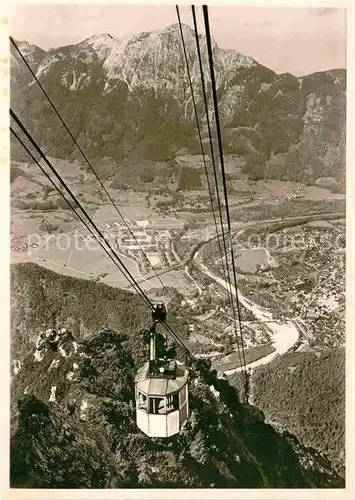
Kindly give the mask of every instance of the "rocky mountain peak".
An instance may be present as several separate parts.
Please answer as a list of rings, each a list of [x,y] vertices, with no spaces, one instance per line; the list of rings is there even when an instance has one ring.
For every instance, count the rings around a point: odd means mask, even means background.
[[[74,124],[87,152],[96,158],[117,156],[119,150],[126,157],[133,153],[157,161],[171,160],[178,149],[187,148],[192,155],[200,152],[196,130],[195,117],[182,46],[179,25],[175,23],[163,29],[118,39],[106,33],[94,35],[79,43],[45,52],[39,49],[28,55],[29,62],[55,102],[61,106],[69,125]],[[222,49],[214,42],[214,64],[225,152],[238,156],[243,169],[252,179],[271,178],[294,180],[311,183],[320,177],[334,177],[337,189],[342,189],[345,176],[341,173],[345,163],[345,70],[331,70],[297,78],[287,72],[279,76],[250,57],[235,50]],[[26,67],[14,53],[11,76],[12,96],[30,106],[32,120],[42,121],[41,109],[46,103],[38,100],[38,93],[31,93],[36,87]],[[207,137],[203,98],[194,31],[185,24],[182,26],[195,98],[203,126],[203,140]],[[41,139],[52,151],[53,156],[63,157],[62,148],[52,144],[67,144],[66,140],[52,141],[63,131],[44,128]],[[200,34],[200,47],[206,87],[210,91],[210,77],[205,35]],[[28,104],[33,97],[35,104]]]
[[[82,42],[77,45],[81,50],[90,49],[95,51],[100,60],[105,59],[111,52],[116,45],[120,43],[119,39],[116,38],[109,34],[105,33],[100,33],[102,34],[97,34],[90,37],[86,39]]]
[[[27,41],[15,41],[18,47],[24,56],[27,57],[33,53],[39,51],[43,53],[46,51],[42,49],[36,45],[28,43]]]
[[[114,38],[111,34],[105,33],[100,33],[91,36],[84,40],[82,43],[92,44],[98,42],[104,43],[104,42],[108,43],[110,40],[114,40]]]
[[[11,69],[11,81],[15,82],[19,85],[29,85],[32,80],[32,76],[26,67],[21,57],[15,47],[10,42],[10,51],[11,57],[10,61]],[[46,51],[39,47],[26,41],[15,41],[16,45],[28,62],[33,70],[36,71],[40,63],[45,57]]]
[[[77,352],[78,348],[78,344],[76,343],[72,333],[65,328],[60,329],[62,330],[49,329],[40,333],[36,343],[36,350],[34,353],[34,358],[38,361],[42,361],[47,352],[58,353],[63,357],[71,357],[72,354]]]
[[[181,45],[181,38],[180,27],[179,23],[174,23],[156,32],[162,35],[166,35],[175,36]],[[192,41],[196,45],[195,38],[195,33],[193,28],[187,24],[181,23],[181,29],[186,43],[188,44]],[[212,46],[216,46],[216,41],[211,37]],[[205,40],[205,36],[199,33],[199,38]]]
[[[166,32],[175,32],[180,33],[180,27],[179,23],[172,23],[172,24],[161,30],[161,31]],[[188,25],[183,23],[181,23],[181,27],[184,33],[185,32],[193,32],[192,28]]]

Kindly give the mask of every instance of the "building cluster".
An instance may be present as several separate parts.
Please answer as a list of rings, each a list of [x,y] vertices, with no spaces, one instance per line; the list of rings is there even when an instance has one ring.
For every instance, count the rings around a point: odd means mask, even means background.
[[[11,250],[15,252],[22,252],[28,249],[28,240],[26,237],[14,235],[11,235]]]
[[[264,272],[249,279],[240,280],[241,289],[244,294],[254,300],[260,305],[272,310],[275,318],[299,318],[302,322],[306,332],[306,336],[311,344],[334,346],[343,345],[345,337],[345,251],[341,233],[330,228],[300,227],[281,230],[277,234],[283,233],[288,237],[282,240],[282,245],[271,251],[276,260],[277,265],[269,272]],[[265,240],[265,233],[260,236]]]
[[[30,241],[30,239],[26,236],[15,235],[11,235],[11,241],[10,243],[11,251],[16,252],[23,252],[29,249],[30,248],[39,248],[41,245],[41,238],[40,241]]]
[[[310,296],[305,297],[304,305],[301,309],[301,315],[307,322],[310,326],[310,332],[314,339],[320,341],[330,346],[338,346],[343,344],[345,340],[345,255],[334,252],[326,256],[327,261],[324,266],[318,277],[317,283]]]
[[[113,221],[104,223],[103,228],[106,235],[111,241],[114,240],[117,251],[136,261],[140,272],[144,273],[148,273],[152,271],[152,267],[157,270],[175,265],[179,260],[173,248],[172,243],[173,238],[182,227],[179,221],[167,222],[162,219],[142,220],[130,220],[126,219],[124,223]]]

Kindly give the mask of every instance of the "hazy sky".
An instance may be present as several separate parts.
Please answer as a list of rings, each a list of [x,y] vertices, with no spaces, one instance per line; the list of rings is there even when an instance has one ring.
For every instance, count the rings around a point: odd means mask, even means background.
[[[321,70],[336,68],[344,68],[346,64],[346,9],[335,8],[209,6],[209,12],[211,33],[220,47],[234,49],[251,56],[258,61],[277,72],[290,72],[298,76]],[[45,48],[54,47],[78,42],[94,34],[107,33],[117,37],[163,28],[178,21],[174,5],[127,6],[121,5],[42,5],[12,5],[11,33],[18,40],[25,40]],[[193,26],[190,7],[185,5],[180,8],[182,22]],[[202,19],[199,25],[199,31],[204,33]],[[198,11],[203,10],[198,6]]]

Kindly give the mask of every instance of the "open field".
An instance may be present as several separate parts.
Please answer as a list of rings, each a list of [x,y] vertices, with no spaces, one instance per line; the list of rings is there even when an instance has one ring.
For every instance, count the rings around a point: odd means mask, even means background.
[[[332,202],[334,207],[345,200],[345,196],[316,186],[306,186],[299,183],[287,181],[249,181],[242,178],[234,179],[229,180],[229,201],[234,222],[240,220],[252,220],[286,214],[292,210],[298,214],[312,209],[327,209],[326,204]],[[122,189],[111,188],[110,181],[104,181],[105,186],[124,217],[131,218],[171,216],[183,223],[190,222],[205,224],[214,223],[207,188],[196,190],[182,190],[168,194],[150,191],[148,182],[146,192],[138,192],[128,188]],[[17,162],[11,162],[17,173],[11,184],[11,196],[13,210],[34,210],[40,213],[49,210],[58,210],[59,196],[36,165]],[[86,171],[81,163],[51,158],[52,162],[77,196],[83,205],[98,222],[119,216],[112,206],[97,180],[91,172]]]
[[[269,262],[269,256],[268,251],[264,248],[253,248],[251,249],[242,249],[237,251],[235,258],[235,265],[237,269],[240,273],[253,274],[258,270],[258,268],[267,266]]]
[[[60,273],[86,279],[99,279],[110,286],[127,288],[131,286],[128,281],[109,258],[106,253],[93,238],[89,237],[86,229],[76,229],[81,226],[76,221],[64,222],[60,227],[70,229],[68,233],[46,234],[40,234],[39,227],[42,216],[30,219],[32,225],[28,225],[26,213],[13,218],[13,230],[17,237],[21,237],[25,240],[39,242],[38,246],[25,248],[20,251],[13,250],[12,255],[13,262],[34,262]],[[162,287],[161,282],[155,275],[152,269],[148,265],[145,273],[139,265],[140,259],[129,255],[130,249],[120,240],[119,245],[128,255],[123,254],[119,249],[112,238],[115,234],[111,233],[111,238],[106,235],[126,267],[144,290],[149,290]],[[172,264],[165,270],[158,268],[156,272],[160,274],[161,270],[165,271],[162,279],[165,286],[177,288],[181,293],[189,295],[195,291],[195,287],[187,277],[183,270],[168,270],[179,265],[171,251],[168,256],[165,249],[165,254],[169,258],[164,262]],[[166,223],[167,228],[179,228],[182,224],[172,218],[153,218],[148,221],[155,234],[159,245],[159,254],[148,253],[153,263],[160,264],[161,249],[171,241],[170,231],[162,229]],[[137,221],[127,218],[126,222],[130,224],[132,233],[136,234],[137,240],[127,240],[133,249],[139,244],[143,251],[146,244],[139,235],[144,232],[137,226],[132,225]],[[114,231],[115,220],[109,219],[110,212],[105,206],[99,215],[97,224],[104,231],[112,226]],[[128,228],[120,226],[117,234],[129,233]],[[26,234],[26,227],[31,229],[30,235]],[[53,223],[55,215],[51,215],[50,219]],[[161,233],[163,240],[158,240]],[[101,273],[107,276],[100,277]]]
[[[194,328],[191,334],[191,345],[197,353],[211,358],[225,356],[220,361],[226,370],[238,368],[233,323],[225,290],[197,270],[186,265],[194,248],[215,235],[214,221],[207,189],[185,190],[170,193],[155,191],[140,192],[129,189],[113,189],[108,180],[105,185],[129,228],[127,228],[93,176],[78,163],[52,159],[82,204],[114,246],[123,262],[142,288],[151,298],[170,300],[169,295],[163,287],[174,289],[181,293],[186,303],[189,321]],[[11,233],[12,237],[12,262],[32,261],[62,274],[102,282],[114,287],[132,289],[129,283],[97,243],[88,240],[86,231],[66,206],[60,206],[58,196],[36,166],[16,163],[20,171],[11,183],[12,205]],[[254,221],[303,215],[325,211],[341,213],[336,220],[314,220],[289,230],[295,234],[307,227],[309,232],[343,231],[345,222],[341,215],[344,204],[344,195],[332,193],[319,187],[281,181],[250,181],[232,176],[229,181],[230,191],[229,196],[233,228],[243,228]],[[252,247],[237,245],[235,249],[235,261],[241,288],[245,295],[266,310],[272,310],[276,319],[280,314],[301,315],[296,306],[301,296],[300,288],[290,289],[290,280],[303,278],[287,271],[292,256],[287,248],[271,251],[261,238],[261,244]],[[256,318],[252,311],[241,304],[242,318],[246,351],[253,362],[266,354],[271,355],[275,347],[270,347],[270,330],[267,324]],[[341,301],[336,303],[330,295],[319,302],[318,307],[342,307]],[[297,259],[318,269],[317,256],[308,261],[297,254]],[[218,252],[209,264],[215,270],[221,265]],[[307,326],[308,318],[302,318],[304,330],[312,337]],[[29,235],[39,242],[27,248]]]
[[[177,290],[182,294],[187,297],[194,296],[196,290],[194,286],[188,278],[182,268],[181,270],[168,270],[160,277],[163,283],[165,288],[173,288]],[[148,278],[143,278],[140,280],[138,280],[139,286],[144,290],[148,290],[152,293],[162,290],[162,285],[158,278],[150,274]],[[107,277],[103,281],[112,286],[116,286],[112,282],[108,282]],[[128,288],[133,290],[133,287]]]
[[[275,347],[271,344],[267,344],[253,347],[245,350],[245,363],[249,364],[254,362],[275,352]],[[241,366],[240,358],[238,353],[233,353],[219,360],[213,361],[212,368],[224,372],[230,370],[235,369]]]
[[[120,212],[125,219],[137,219],[143,217],[150,217],[152,214],[148,208],[145,195],[141,193],[137,193],[129,191],[131,192],[115,193],[114,200],[116,197],[116,202]],[[116,210],[108,200],[107,204],[101,205],[94,214],[94,221],[108,221],[114,219],[118,220],[120,223],[122,220]]]
[[[59,273],[79,278],[90,279],[94,279],[101,273],[106,273],[114,280],[111,286],[124,287],[128,286],[128,282],[121,272],[117,273],[117,268],[101,248],[77,250],[71,243],[68,248],[64,247],[65,243],[63,241],[63,249],[53,246],[32,249],[21,254],[13,253],[13,262],[33,262]],[[124,256],[120,255],[123,262],[135,278],[139,278],[136,264],[130,259]]]

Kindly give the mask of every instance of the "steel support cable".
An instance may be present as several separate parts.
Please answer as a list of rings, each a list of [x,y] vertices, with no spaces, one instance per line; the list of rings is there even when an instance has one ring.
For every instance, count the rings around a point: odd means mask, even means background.
[[[192,352],[177,335],[178,334],[175,334],[169,325],[165,322],[162,323],[167,330],[179,343],[186,351],[195,361],[199,362],[198,358],[196,358],[196,357]]]
[[[190,70],[184,38],[181,21],[179,9],[178,5],[176,5],[176,9],[178,20],[183,51],[187,73],[190,88],[194,111],[196,123],[200,145],[203,158],[204,167],[207,181],[212,211],[218,244],[221,257],[221,261],[223,268],[224,275],[226,275],[225,272],[223,260],[223,255],[219,235],[216,217],[213,203],[213,199],[209,176],[207,166],[205,154],[203,145],[202,138],[195,97],[192,82]],[[201,344],[198,340],[196,334],[194,333],[196,340]],[[223,225],[221,228],[223,234]]]
[[[32,138],[15,114],[10,110],[11,115],[34,147],[44,160],[57,178],[63,185],[74,201],[89,220],[99,234],[101,239],[103,239],[114,254],[121,265],[133,282],[133,286],[137,286],[139,296],[143,299],[146,305],[152,310],[153,306],[149,299],[137,284],[135,280],[121,260],[112,249],[103,236],[79,202],[75,196],[66,185],[65,181],[59,175],[39,147]],[[85,226],[97,240],[122,274],[130,281],[125,274],[119,267],[116,262],[102,243],[88,226],[87,224],[71,203],[67,200],[62,192],[47,173],[39,162],[12,128],[11,129],[12,132],[38,166],[72,209],[78,216]],[[166,322],[162,323],[169,332],[195,361],[198,361],[190,350]]]
[[[198,35],[197,21],[196,18],[195,7],[191,5],[193,18],[195,35],[200,71],[204,102],[209,135],[211,152],[213,163],[214,176],[219,210],[220,220],[222,230],[223,244],[225,254],[227,274],[225,271],[223,265],[223,269],[228,287],[229,297],[229,302],[233,317],[234,323],[234,329],[236,336],[238,355],[242,367],[243,365],[243,359],[241,353],[241,349],[239,344],[238,333],[236,328],[237,320],[232,291],[230,269],[227,254],[227,246],[224,231],[222,213],[218,183],[216,164],[214,160],[214,151],[212,137],[210,120],[209,117],[208,104],[203,67],[202,62],[200,45]],[[222,259],[222,265],[223,263],[223,257]]]
[[[225,275],[223,260],[223,256],[221,244],[219,237],[220,237],[218,230],[217,222],[214,208],[212,191],[208,172],[206,158],[203,145],[199,119],[198,116],[196,102],[192,82],[186,47],[182,27],[179,9],[179,5],[176,5],[176,8],[183,50],[185,61],[188,79],[191,92],[192,99],[197,128],[200,145],[203,158],[204,167],[207,181],[209,194],[210,198],[211,206],[218,243],[224,274]],[[223,234],[223,225],[221,228]],[[213,156],[213,149],[212,151],[211,151]]]
[[[183,49],[192,98],[193,102],[199,138],[204,161],[205,170],[208,184],[211,203],[216,231],[217,239],[221,257],[221,262],[223,274],[230,285],[230,278],[228,279],[223,260],[223,254],[217,227],[217,223],[213,206],[212,192],[210,186],[207,165],[205,159],[204,151],[197,112],[197,108],[193,90],[187,54],[184,39],[179,11],[179,7],[176,5],[177,14],[178,18]],[[205,90],[201,57],[199,51],[199,47],[198,36],[197,39],[197,44],[199,60],[203,86],[204,96],[210,143],[212,162],[213,166],[219,212],[220,221],[224,247],[225,252],[226,264],[228,267],[227,255],[222,214],[216,170],[210,124],[209,119],[207,102]],[[233,309],[231,288],[229,286],[230,303],[231,309]]]
[[[195,7],[191,5],[192,11],[193,19],[196,43],[199,63],[200,72],[203,94],[205,110],[209,136],[211,153],[214,175],[219,212],[220,221],[226,262],[226,270],[223,263],[223,255],[222,258],[222,267],[224,275],[228,285],[229,299],[230,306],[234,319],[236,325],[236,315],[233,304],[233,296],[231,286],[231,280],[227,255],[227,246],[224,232],[222,212],[218,183],[217,172],[217,167],[216,167],[214,150],[208,108],[208,104],[203,67],[202,62],[200,45],[199,41]],[[238,338],[237,339],[237,345],[241,364],[242,362]]]
[[[234,327],[236,334],[237,346],[240,363],[243,364],[236,327],[237,322],[231,287],[231,280],[227,255],[227,250],[224,232],[221,206],[218,186],[218,182],[215,163],[211,131],[209,120],[207,101],[204,83],[202,63],[199,48],[198,35],[197,38],[197,45],[200,68],[202,79],[206,112],[211,150],[214,174],[221,226],[227,269],[227,274],[223,262],[223,254],[219,238],[216,219],[214,211],[212,198],[208,174],[199,123],[196,103],[194,94],[186,49],[181,23],[179,8],[176,4],[176,8],[179,24],[181,37],[187,72],[191,91],[200,143],[203,156],[207,180],[209,188],[211,203],[214,219],[216,229],[217,239],[221,256],[221,263],[223,271],[223,274],[229,286],[228,288],[229,294],[229,301],[234,319]],[[196,23],[195,24],[195,33],[197,32]]]
[[[236,273],[235,267],[232,237],[230,219],[227,188],[224,164],[223,149],[218,106],[218,102],[216,90],[216,84],[214,70],[213,57],[210,32],[209,26],[208,9],[207,5],[203,5],[203,10],[206,34],[211,80],[214,108],[216,121],[217,135],[219,148],[224,194],[227,220],[232,264],[234,284],[235,286],[237,310],[242,347],[244,370],[246,370],[246,366],[244,349],[243,336],[241,322],[240,306],[238,296]]]
[[[127,277],[118,264],[113,258],[109,250],[107,250],[100,239],[93,231],[72,203],[66,198],[64,194],[45,170],[29,149],[22,140],[12,127],[10,127],[10,130],[16,138],[33,160],[39,167],[43,173],[63,198],[68,204],[73,211],[79,218],[86,228],[90,233],[98,242],[113,262],[118,269],[123,274],[130,284],[134,287],[135,285],[129,277]],[[78,202],[75,196],[73,196],[75,202],[79,207],[82,212],[85,213],[84,211]],[[140,295],[143,299],[146,305],[148,305],[151,309],[151,304],[147,302],[146,298]],[[53,172],[54,167],[50,166],[50,167]],[[61,179],[60,181],[62,184],[63,182]],[[47,159],[42,155],[45,160]],[[87,218],[89,216],[86,214]]]
[[[118,266],[117,262],[113,258],[108,252],[109,252],[103,245],[98,236],[94,234],[93,230],[89,227],[87,223],[77,209],[73,203],[67,199],[64,194],[45,170],[29,149],[24,142],[10,125],[10,130],[14,136],[23,147],[28,154],[32,159],[39,167],[43,173],[69,206],[90,233],[98,242],[111,259],[116,267],[124,274],[124,273]],[[129,282],[131,286],[134,286],[126,276],[125,276]]]
[[[69,205],[85,226],[98,242],[119,270],[134,287],[138,288],[138,294],[149,308],[153,310],[153,305],[144,292],[138,285],[133,277],[109,244],[102,235],[99,229],[98,229],[75,196],[67,186],[65,182],[56,171],[40,148],[32,138],[15,114],[11,109],[10,114],[20,128],[37,151],[47,164],[56,177],[66,190],[76,204],[84,214],[100,236],[100,238],[97,237],[78,212],[74,205],[70,203],[39,162],[34,156],[15,131],[11,127],[11,131],[27,152],[49,180],[51,183]],[[166,322],[162,322],[164,326],[173,337],[186,351],[195,361],[199,361],[197,359],[184,343]],[[117,259],[125,272],[120,268],[109,252],[102,243],[103,239]]]
[[[219,113],[218,108],[218,104],[216,88],[216,84],[214,72],[213,57],[211,39],[209,24],[208,7],[203,4],[203,11],[204,19],[207,41],[207,45],[211,78],[211,82],[213,97],[215,115],[216,121],[217,135],[219,148],[222,176],[226,209],[226,213],[228,228],[230,245],[234,284],[235,287],[238,316],[243,357],[245,379],[247,384],[245,354],[244,349],[242,327],[241,323],[240,306],[238,296],[236,273],[234,259],[233,245],[231,229],[230,218],[228,203],[228,198],[223,155],[223,147],[221,133]]]
[[[197,23],[196,18],[195,11],[195,7],[191,6],[192,8],[195,36],[199,64],[202,87],[206,116],[209,138],[210,147],[211,151],[211,156],[213,168],[216,191],[220,220],[221,230],[223,239],[224,247],[226,250],[225,239],[223,222],[222,211],[222,207],[220,199],[216,165],[215,156],[212,137],[211,126],[209,116],[208,107],[208,103],[205,85],[204,72],[202,62],[200,46],[198,35]]]
[[[120,263],[135,284],[136,288],[142,293],[146,300],[150,302],[149,299],[144,292],[135,281],[127,268],[120,258],[111,246],[101,231],[92,220],[65,182],[57,172],[56,170],[49,161],[44,153],[36,143],[29,133],[23,125],[15,113],[10,109],[10,114],[32,145],[43,159],[57,179],[62,184],[69,195],[75,202],[78,206],[102,239],[110,249],[114,255]]]
[[[25,58],[12,37],[10,35],[10,40],[33,77],[45,96],[71,138],[94,175],[123,222],[138,246],[155,275],[158,279],[162,287],[166,291],[172,301],[173,298],[169,291],[168,291],[159,275],[154,268],[136,237],[123,216],[117,205],[96,172],[91,163],[78,143],[67,125],[57,109],[55,105],[42,85],[33,71],[31,67]],[[189,322],[179,307],[177,309],[184,321],[189,325]]]

